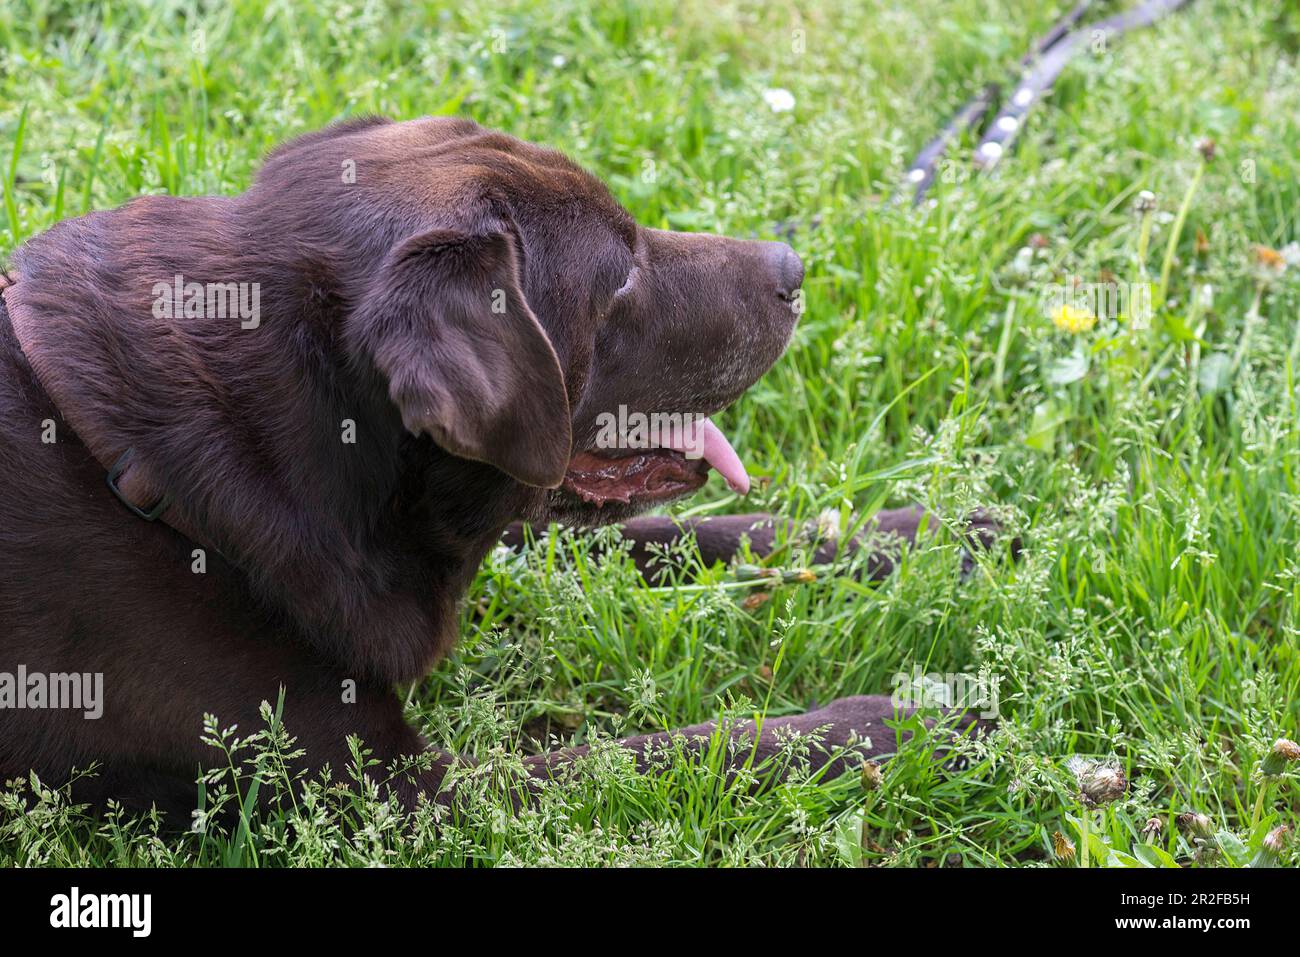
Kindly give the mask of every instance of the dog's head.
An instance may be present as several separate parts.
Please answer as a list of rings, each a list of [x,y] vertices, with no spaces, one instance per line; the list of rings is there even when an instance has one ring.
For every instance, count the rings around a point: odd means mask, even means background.
[[[598,180],[556,152],[457,119],[436,118],[397,123],[376,119],[347,122],[291,142],[272,154],[249,195],[264,208],[290,202],[330,218],[333,244],[350,246],[366,270],[344,284],[350,305],[340,334],[352,359],[377,371],[407,431],[425,435],[456,457],[488,464],[533,490],[526,517],[589,524],[610,521],[700,488],[711,465],[738,491],[749,487],[744,468],[720,431],[706,417],[732,402],[780,357],[796,321],[803,265],[788,245],[641,228]]]

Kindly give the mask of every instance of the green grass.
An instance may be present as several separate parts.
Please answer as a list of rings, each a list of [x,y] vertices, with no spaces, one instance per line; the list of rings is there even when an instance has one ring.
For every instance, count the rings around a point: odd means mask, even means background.
[[[440,746],[506,764],[550,734],[584,740],[750,712],[788,713],[850,693],[888,693],[896,671],[988,672],[1001,678],[1002,725],[962,772],[943,772],[918,737],[884,766],[884,787],[869,794],[855,774],[829,784],[803,774],[758,797],[722,782],[714,757],[678,761],[660,778],[636,778],[606,749],[580,779],[549,790],[536,809],[510,815],[493,780],[465,782],[476,798],[456,821],[401,820],[381,800],[312,788],[295,808],[226,833],[155,834],[150,821],[92,820],[51,792],[29,813],[0,798],[0,863],[81,865],[842,864],[949,866],[1051,864],[1053,831],[1089,847],[1091,863],[1150,841],[1180,863],[1243,862],[1270,828],[1297,820],[1297,774],[1264,780],[1256,768],[1276,737],[1297,737],[1300,648],[1300,263],[1262,279],[1254,250],[1300,240],[1300,13],[1264,0],[1207,0],[1072,66],[993,175],[943,184],[919,211],[889,202],[907,159],[984,82],[999,79],[1065,4],[1006,0],[797,3],[467,2],[444,5],[237,0],[229,4],[15,0],[0,10],[0,174],[4,175],[3,251],[61,219],[149,192],[234,193],[246,187],[263,153],[284,138],[353,113],[455,113],[564,150],[600,175],[643,224],[768,237],[777,221],[821,219],[794,240],[808,266],[807,311],[787,356],[723,418],[763,488],[742,503],[716,482],[677,511],[699,514],[765,508],[803,520],[833,509],[858,522],[878,508],[918,501],[948,516],[991,505],[1025,544],[1019,563],[987,559],[964,581],[950,535],[911,552],[896,575],[874,587],[841,577],[777,589],[769,602],[747,609],[726,568],[696,568],[675,587],[648,588],[625,559],[592,560],[590,540],[553,532],[524,554],[492,556],[471,590],[458,652],[409,693],[409,714]],[[1072,275],[1158,282],[1169,250],[1168,292],[1148,330],[1109,322],[1075,335],[1058,330],[1041,309],[1043,288]],[[1116,763],[1132,783],[1124,799],[1087,814],[1090,845],[1073,824],[1084,819],[1067,761],[1073,754]],[[290,746],[280,730],[234,756],[259,755],[266,788],[275,786],[274,757]],[[1174,824],[1182,812],[1202,812],[1222,834],[1198,842]],[[767,87],[789,88],[797,106],[776,114],[761,97]],[[206,785],[206,802],[249,784],[230,772]],[[1156,193],[1157,209],[1144,220],[1133,208],[1139,190]],[[1194,143],[1205,136],[1218,144],[1205,171]],[[1181,229],[1176,216],[1199,174]]]

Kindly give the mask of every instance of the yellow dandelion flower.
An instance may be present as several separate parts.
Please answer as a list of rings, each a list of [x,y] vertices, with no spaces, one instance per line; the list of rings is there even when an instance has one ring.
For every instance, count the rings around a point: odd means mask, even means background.
[[[1074,334],[1078,334],[1090,330],[1095,326],[1097,321],[1096,316],[1088,310],[1076,307],[1067,303],[1062,305],[1051,313],[1051,318],[1055,326],[1062,331]]]

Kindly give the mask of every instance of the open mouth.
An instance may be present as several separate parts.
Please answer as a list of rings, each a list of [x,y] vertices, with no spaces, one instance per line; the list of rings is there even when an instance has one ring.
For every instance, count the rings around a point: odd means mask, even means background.
[[[670,439],[666,445],[650,448],[588,450],[577,453],[571,460],[561,487],[586,502],[599,507],[611,502],[647,504],[667,501],[695,491],[705,484],[710,467],[719,472],[734,492],[744,495],[749,491],[750,481],[743,464],[723,433],[709,419],[703,419],[698,437],[701,441],[691,445]]]

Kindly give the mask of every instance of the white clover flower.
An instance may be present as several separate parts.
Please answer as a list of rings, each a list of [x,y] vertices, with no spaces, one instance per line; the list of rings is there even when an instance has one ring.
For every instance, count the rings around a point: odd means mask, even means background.
[[[773,112],[787,112],[793,109],[795,105],[795,98],[789,90],[782,88],[771,88],[763,91],[763,98],[765,102]]]

